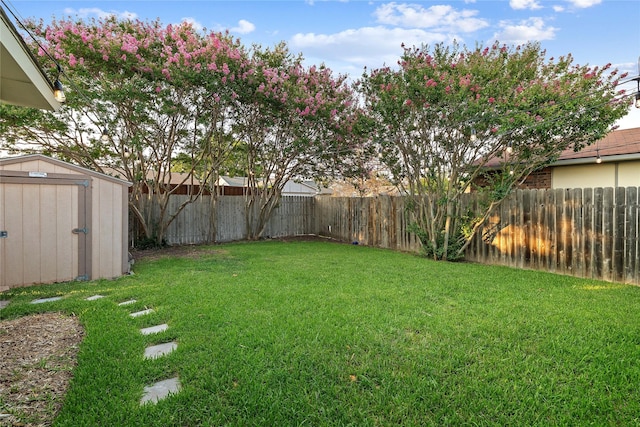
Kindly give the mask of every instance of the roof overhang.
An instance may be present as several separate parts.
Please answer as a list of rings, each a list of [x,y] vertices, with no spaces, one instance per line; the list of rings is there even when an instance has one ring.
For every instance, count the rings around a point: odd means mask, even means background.
[[[567,159],[563,160],[559,160],[548,165],[549,167],[562,166],[588,164],[596,163],[597,157],[583,157],[585,158]],[[600,156],[603,163],[616,162],[627,161],[640,160],[640,153],[634,153],[630,154],[626,154]]]
[[[53,87],[35,58],[2,8],[0,8],[0,102],[21,106],[57,111],[62,105],[55,99]]]

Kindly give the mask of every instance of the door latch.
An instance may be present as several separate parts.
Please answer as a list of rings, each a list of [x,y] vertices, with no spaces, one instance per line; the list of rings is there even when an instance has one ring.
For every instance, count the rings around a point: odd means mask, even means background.
[[[0,231],[0,238],[8,238],[8,231]]]
[[[85,233],[83,234],[88,234],[89,231],[88,228],[84,227],[86,228],[76,228],[71,231],[75,234]]]

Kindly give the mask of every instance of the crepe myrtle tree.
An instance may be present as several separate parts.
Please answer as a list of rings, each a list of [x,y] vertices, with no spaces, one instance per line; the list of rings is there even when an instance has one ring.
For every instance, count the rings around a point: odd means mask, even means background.
[[[236,138],[244,143],[246,172],[248,187],[245,198],[247,239],[256,239],[261,237],[269,218],[280,200],[282,191],[287,181],[299,179],[313,179],[320,180],[331,174],[338,173],[348,175],[359,171],[357,155],[363,156],[366,136],[366,117],[357,105],[353,90],[348,85],[344,76],[334,76],[331,70],[323,66],[303,66],[303,56],[292,54],[284,43],[270,48],[254,47],[250,63],[250,71],[239,86],[235,106],[237,113],[233,128]]]
[[[0,130],[7,149],[37,151],[53,155],[104,173],[120,176],[133,183],[129,204],[147,239],[159,245],[163,241],[167,228],[185,206],[199,196],[205,185],[174,210],[169,211],[169,197],[183,183],[196,180],[200,183],[208,181],[233,149],[234,141],[228,135],[233,84],[247,57],[239,42],[222,33],[200,33],[188,24],[163,26],[159,21],[146,22],[108,18],[93,21],[55,20],[49,25],[31,22],[31,31],[40,37],[40,45],[33,45],[36,55],[51,54],[66,73],[67,102],[59,113],[3,108]],[[171,182],[172,166],[178,156],[185,175],[181,182]]]
[[[496,44],[471,49],[455,44],[405,48],[396,70],[388,67],[364,73],[358,84],[370,116],[377,124],[376,136],[382,162],[389,168],[396,183],[409,195],[414,230],[420,239],[427,254],[434,259],[451,260],[459,258],[494,207],[533,171],[555,160],[563,150],[571,147],[578,150],[604,136],[614,122],[625,114],[628,107],[616,85],[620,77],[610,66],[596,67],[574,65],[572,55],[547,59],[545,52],[535,43],[518,46]],[[461,198],[473,181],[485,173],[490,160],[500,162],[499,173],[487,175],[486,200],[479,210],[472,213],[462,209]]]

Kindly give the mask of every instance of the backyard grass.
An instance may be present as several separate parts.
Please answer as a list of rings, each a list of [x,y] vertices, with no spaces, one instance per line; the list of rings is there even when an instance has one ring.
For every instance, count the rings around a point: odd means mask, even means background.
[[[463,263],[437,263],[412,255],[365,247],[322,242],[256,242],[203,247],[197,255],[183,258],[164,257],[135,264],[135,275],[116,280],[53,285],[16,289],[0,295],[0,299],[11,299],[12,303],[0,312],[0,320],[43,311],[60,311],[77,315],[86,330],[69,392],[55,426],[295,426],[592,425],[640,425],[640,288],[536,272]],[[183,390],[156,404],[138,405],[145,385],[174,376],[179,376]],[[173,353],[154,360],[143,360],[145,346],[174,340],[179,344]],[[170,329],[157,335],[141,335],[138,329],[166,322]],[[28,304],[34,298],[64,295],[63,300],[39,305]],[[155,313],[131,319],[128,313],[150,307]],[[138,303],[122,307],[116,303],[134,298]],[[96,301],[84,300],[95,293],[106,297]]]

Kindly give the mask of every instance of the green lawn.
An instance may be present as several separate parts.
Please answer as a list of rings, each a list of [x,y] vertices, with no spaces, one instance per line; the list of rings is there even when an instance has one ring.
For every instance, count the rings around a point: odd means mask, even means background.
[[[116,280],[23,288],[0,294],[0,299],[12,299],[11,305],[0,311],[0,320],[43,310],[63,311],[77,315],[86,329],[71,387],[55,425],[70,426],[252,426],[309,426],[578,425],[640,425],[640,288],[535,272],[462,263],[437,263],[412,255],[364,247],[321,242],[261,242],[202,247],[202,256],[137,262],[134,275]],[[183,391],[155,405],[138,406],[145,384],[178,375]],[[142,359],[145,346],[173,340],[179,344],[176,352],[152,361]],[[167,332],[143,337],[138,329],[161,323],[170,324]],[[43,305],[29,305],[31,299],[65,294],[65,299]],[[149,307],[156,312],[139,318],[130,318],[127,313]],[[99,293],[107,297],[90,303],[83,298]],[[139,303],[123,308],[116,303],[133,298]]]

